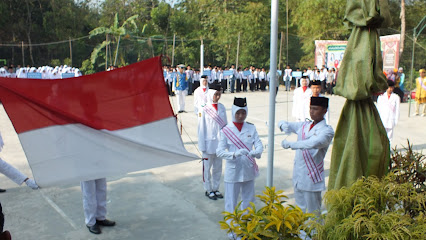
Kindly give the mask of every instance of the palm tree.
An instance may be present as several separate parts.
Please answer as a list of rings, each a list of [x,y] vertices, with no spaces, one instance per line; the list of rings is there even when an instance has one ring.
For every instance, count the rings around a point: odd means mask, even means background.
[[[118,14],[116,12],[113,25],[110,27],[98,27],[89,32],[90,38],[94,36],[102,34],[106,34],[106,40],[96,46],[93,50],[91,56],[91,61],[93,65],[95,63],[101,50],[106,47],[106,51],[108,51],[108,47],[111,42],[109,38],[110,34],[113,38],[115,43],[117,43],[115,54],[114,65],[116,64],[118,54],[119,46],[120,41],[122,36],[128,36],[129,29],[127,25],[131,25],[131,30],[138,29],[135,21],[138,17],[138,15],[134,15],[125,20],[123,24],[119,26],[118,18]],[[108,54],[105,55],[106,60],[105,64],[107,68],[107,58]],[[145,31],[146,23],[142,29],[142,33]]]

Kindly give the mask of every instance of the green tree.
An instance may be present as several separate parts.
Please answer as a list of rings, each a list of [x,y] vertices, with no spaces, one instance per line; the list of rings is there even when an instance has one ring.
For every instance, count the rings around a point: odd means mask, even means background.
[[[100,44],[96,46],[92,52],[91,57],[91,61],[93,64],[95,63],[99,53],[103,48],[107,47],[112,41],[108,40],[108,36],[111,36],[116,44],[115,56],[114,65],[116,65],[116,60],[119,53],[119,47],[120,41],[122,36],[126,36],[129,32],[127,25],[131,25],[131,30],[137,29],[137,24],[136,26],[135,20],[139,15],[134,15],[125,20],[121,26],[119,26],[118,14],[115,14],[114,22],[113,25],[108,28],[106,27],[98,27],[89,32],[90,37],[106,34],[107,39]],[[144,25],[141,32],[143,33],[146,25]],[[123,60],[121,64],[126,64]],[[105,57],[108,58],[108,56]]]

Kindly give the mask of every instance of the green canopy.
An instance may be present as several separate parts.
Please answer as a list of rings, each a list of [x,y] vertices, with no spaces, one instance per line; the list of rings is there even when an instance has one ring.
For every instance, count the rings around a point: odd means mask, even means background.
[[[372,99],[372,94],[384,91],[388,88],[386,79],[382,69],[382,61],[379,36],[377,29],[381,27],[387,27],[390,23],[390,15],[387,0],[348,0],[345,15],[345,24],[352,30],[338,74],[337,83],[334,89],[336,94],[347,98],[336,129],[332,153],[329,181],[328,186],[329,190],[352,185],[359,177],[374,175],[381,177],[387,173],[390,157],[390,150],[389,141],[377,110]]]

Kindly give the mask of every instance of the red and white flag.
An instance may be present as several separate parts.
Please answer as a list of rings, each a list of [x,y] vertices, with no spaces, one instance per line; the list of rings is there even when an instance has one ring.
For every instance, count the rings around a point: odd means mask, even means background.
[[[164,81],[160,56],[111,71],[73,78],[49,80],[0,78],[0,99],[18,135],[37,183],[41,187],[72,183],[168,165],[196,159],[197,156],[185,150],[170,103]]]

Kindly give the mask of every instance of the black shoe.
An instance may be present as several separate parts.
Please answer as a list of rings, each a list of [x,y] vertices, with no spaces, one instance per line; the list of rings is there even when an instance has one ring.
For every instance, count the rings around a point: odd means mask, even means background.
[[[96,225],[111,227],[109,226],[115,226],[116,222],[115,221],[111,221],[111,220],[106,219],[104,220],[96,220]]]
[[[211,193],[206,192],[205,194],[209,199],[213,200],[217,200],[217,198],[214,192],[209,192]]]
[[[223,197],[223,195],[218,191],[214,191],[215,196],[218,198],[222,199]]]
[[[0,189],[0,193],[6,192],[6,190],[4,189]]]
[[[96,234],[100,234],[101,232],[101,230],[98,224],[97,223],[92,226],[87,226],[87,227],[91,233]]]

